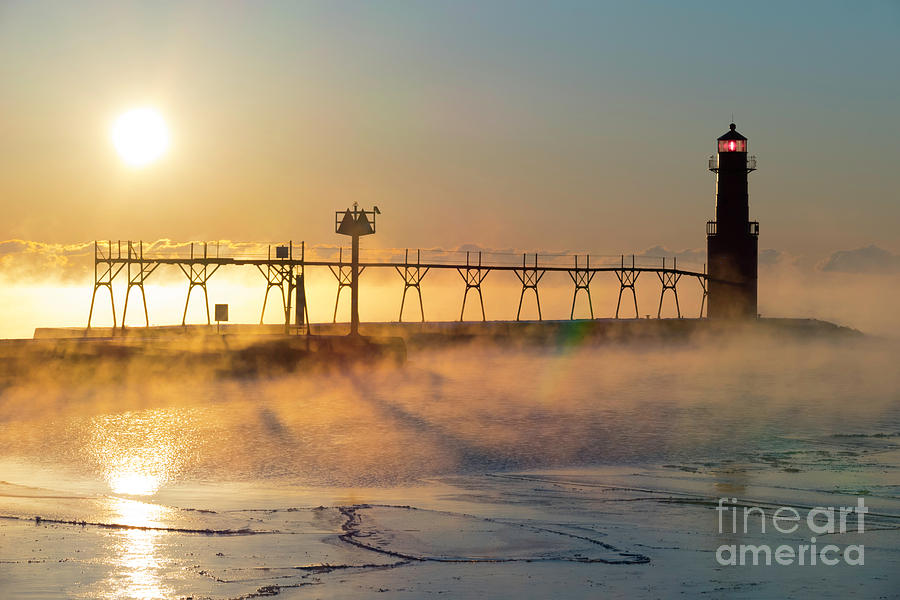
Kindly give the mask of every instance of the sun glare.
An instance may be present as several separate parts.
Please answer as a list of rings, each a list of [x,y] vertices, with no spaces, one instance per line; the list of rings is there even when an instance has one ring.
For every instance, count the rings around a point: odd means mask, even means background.
[[[122,494],[133,495],[151,495],[157,491],[161,484],[160,478],[155,476],[136,472],[125,472],[115,474],[110,477],[109,483],[113,492]]]
[[[112,143],[122,160],[130,166],[139,167],[146,166],[160,158],[168,149],[170,141],[168,129],[164,119],[155,109],[147,107],[133,109],[120,115],[112,125],[111,134]]]

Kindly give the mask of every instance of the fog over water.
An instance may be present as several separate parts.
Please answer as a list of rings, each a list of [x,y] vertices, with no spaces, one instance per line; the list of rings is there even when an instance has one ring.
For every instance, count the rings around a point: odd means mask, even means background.
[[[680,344],[577,346],[565,349],[511,348],[477,344],[413,351],[406,366],[364,366],[256,379],[216,378],[201,368],[183,369],[170,364],[151,376],[133,365],[120,376],[112,363],[86,363],[65,376],[41,365],[27,378],[8,382],[0,395],[0,459],[5,465],[2,479],[15,483],[70,485],[97,491],[144,495],[181,483],[231,481],[300,485],[380,486],[407,483],[430,476],[554,467],[629,464],[718,464],[731,461],[803,469],[805,442],[848,435],[893,435],[900,431],[900,377],[893,365],[898,347],[892,342],[848,338],[824,342],[745,338]]]

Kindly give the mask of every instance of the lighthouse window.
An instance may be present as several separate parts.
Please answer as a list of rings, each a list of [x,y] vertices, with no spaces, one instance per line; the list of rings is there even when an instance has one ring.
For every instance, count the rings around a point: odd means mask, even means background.
[[[718,152],[746,152],[746,140],[720,140],[718,143]]]

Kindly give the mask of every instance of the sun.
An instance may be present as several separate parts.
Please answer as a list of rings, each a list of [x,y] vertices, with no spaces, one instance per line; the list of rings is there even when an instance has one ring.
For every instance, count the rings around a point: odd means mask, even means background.
[[[158,111],[149,107],[142,107],[130,110],[118,116],[111,127],[111,140],[121,159],[130,166],[141,167],[151,164],[164,155],[168,148],[170,143],[169,131],[165,121]]]

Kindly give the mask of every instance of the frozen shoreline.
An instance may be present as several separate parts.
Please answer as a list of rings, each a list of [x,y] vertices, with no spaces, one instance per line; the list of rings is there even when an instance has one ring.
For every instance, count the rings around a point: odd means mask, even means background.
[[[241,497],[206,496],[197,488],[167,491],[168,503],[109,496],[61,496],[58,492],[3,484],[0,500],[3,575],[0,590],[4,597],[250,598],[255,594],[296,598],[319,597],[364,598],[382,590],[394,598],[446,593],[453,597],[597,597],[679,597],[683,594],[741,598],[797,597],[889,597],[895,593],[900,562],[900,505],[895,484],[867,492],[866,532],[829,535],[836,544],[866,544],[866,566],[721,566],[715,562],[715,549],[723,543],[802,544],[803,535],[760,534],[756,517],[748,535],[724,536],[716,531],[716,497],[728,495],[771,512],[776,506],[839,506],[856,504],[856,496],[822,488],[822,472],[787,473],[751,466],[696,468],[615,467],[444,477],[410,487],[360,490],[353,504],[332,501],[348,492],[332,488],[260,490],[250,508],[235,508]],[[896,465],[897,440],[882,440],[876,454]],[[851,468],[843,477],[828,473],[828,481],[857,481],[861,472]],[[880,477],[867,467],[864,478],[874,481]]]

